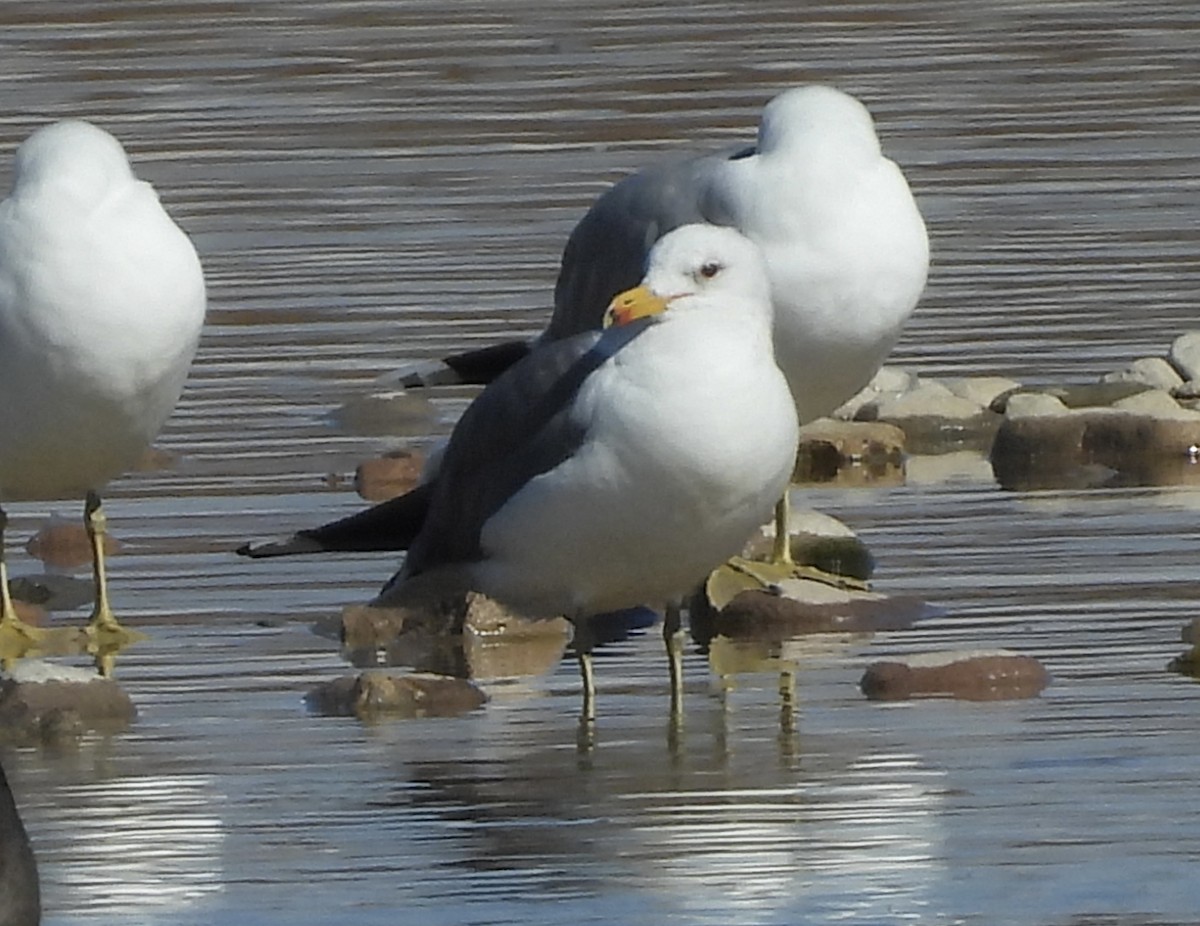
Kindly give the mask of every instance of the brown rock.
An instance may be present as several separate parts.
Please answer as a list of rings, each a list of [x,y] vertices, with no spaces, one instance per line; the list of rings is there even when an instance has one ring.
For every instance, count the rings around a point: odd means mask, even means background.
[[[41,528],[26,544],[26,551],[32,556],[48,564],[61,568],[72,568],[91,562],[91,543],[83,522],[52,520]],[[111,533],[105,533],[103,543],[105,556],[118,555],[121,551],[122,545]]]
[[[431,424],[438,416],[437,409],[429,399],[422,395],[410,393],[401,389],[373,393],[354,398],[335,411],[332,416],[336,424],[346,432],[363,435],[417,436],[426,434]]]
[[[884,422],[840,421],[824,417],[802,427],[793,482],[827,482],[836,480],[840,483],[869,484],[897,484],[903,480],[905,434],[898,426]]]
[[[486,702],[486,696],[478,687],[462,679],[428,675],[403,675],[381,670],[370,670],[357,675],[343,676],[318,686],[310,691],[307,698],[310,708],[319,713],[338,716],[355,716],[362,720],[387,716],[410,718],[417,717],[454,716],[476,709]]]
[[[975,701],[1016,699],[1035,697],[1049,684],[1049,675],[1037,659],[1007,651],[935,654],[912,658],[908,662],[881,661],[869,665],[859,684],[866,697],[875,700],[900,700],[924,696],[942,696]]]
[[[425,462],[424,455],[414,451],[398,450],[364,462],[357,467],[354,479],[355,491],[366,500],[376,502],[396,497],[409,491],[417,485]]]
[[[136,709],[126,692],[113,679],[99,677],[94,672],[32,661],[18,662],[12,678],[0,680],[0,737],[10,742],[27,743],[58,741],[75,736],[86,730],[95,729],[111,732],[126,729],[136,716]]]
[[[1155,485],[1200,482],[1200,466],[1196,465],[1196,448],[1200,446],[1200,418],[1160,417],[1119,411],[1087,410],[1058,415],[1007,417],[997,433],[990,457],[997,480],[1005,488],[1016,489],[1076,487],[1082,485]]]

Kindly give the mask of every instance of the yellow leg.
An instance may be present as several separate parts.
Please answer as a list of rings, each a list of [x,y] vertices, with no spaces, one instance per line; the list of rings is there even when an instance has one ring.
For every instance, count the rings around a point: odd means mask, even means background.
[[[576,652],[580,671],[582,687],[582,707],[580,720],[582,724],[591,725],[595,719],[595,684],[592,655],[593,643],[593,636],[589,617],[580,616],[575,619],[573,645]]]
[[[790,511],[788,495],[785,490],[784,496],[776,503],[774,520],[775,532],[771,562],[777,565],[792,566],[793,562],[790,545],[790,531],[789,527]]]
[[[12,595],[8,589],[8,566],[5,559],[5,531],[8,527],[8,515],[0,508],[0,660],[4,661],[6,669],[16,657],[24,655],[24,651],[32,648],[43,637],[43,631],[30,626],[17,616],[17,607],[12,604]]]
[[[671,602],[666,606],[663,628],[663,636],[669,662],[670,682],[670,710],[672,719],[677,722],[683,718],[683,687],[682,642],[680,638],[681,620],[681,608],[677,602]]]
[[[106,532],[106,520],[99,495],[89,490],[85,504],[85,524],[91,546],[95,595],[95,603],[87,631],[91,644],[88,649],[99,654],[110,654],[127,644],[143,638],[142,634],[127,629],[120,624],[111,609],[108,598],[104,548],[104,540]],[[104,661],[97,659],[102,674],[108,675],[111,671],[110,660]]]

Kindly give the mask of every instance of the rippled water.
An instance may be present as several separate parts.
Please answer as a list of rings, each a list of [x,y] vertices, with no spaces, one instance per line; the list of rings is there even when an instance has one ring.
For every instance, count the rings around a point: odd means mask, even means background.
[[[1004,494],[977,463],[948,478],[915,460],[904,487],[807,493],[860,531],[880,562],[878,589],[924,597],[945,611],[915,630],[803,652],[796,728],[782,728],[773,673],[747,673],[723,696],[699,653],[689,652],[687,722],[681,742],[667,737],[665,671],[653,631],[601,650],[598,748],[586,758],[575,751],[575,667],[495,689],[492,704],[464,718],[370,725],[306,715],[302,692],[346,668],[331,643],[309,631],[311,621],[370,595],[395,564],[367,555],[326,562],[247,564],[227,551],[268,524],[291,528],[359,507],[341,476],[360,459],[396,445],[421,446],[448,425],[468,397],[461,389],[434,396],[440,419],[406,439],[345,434],[328,413],[400,363],[542,324],[562,243],[574,220],[603,186],[666,150],[748,138],[763,102],[787,84],[830,80],[869,103],[889,153],[906,168],[928,220],[936,254],[928,292],[893,360],[925,373],[999,373],[1030,381],[1087,381],[1195,327],[1200,264],[1197,61],[1200,13],[1190,2],[865,2],[660,5],[622,2],[145,2],[0,5],[0,147],[4,154],[47,118],[87,116],[115,132],[201,250],[212,292],[209,325],[186,397],[161,442],[182,457],[173,470],[130,476],[112,487],[109,518],[128,549],[110,567],[117,605],[153,638],[121,659],[120,676],[142,712],[131,732],[66,755],[20,751],[5,758],[41,858],[48,923],[736,923],[899,922],[1194,922],[1200,837],[1189,819],[1200,762],[1195,684],[1163,671],[1197,602],[1194,556],[1200,495],[1184,489]],[[1018,704],[868,704],[855,688],[863,665],[885,653],[979,645],[1013,645],[1042,659],[1056,676],[1043,698]],[[32,531],[40,511],[20,508],[15,527]],[[14,572],[36,569],[18,550]]]

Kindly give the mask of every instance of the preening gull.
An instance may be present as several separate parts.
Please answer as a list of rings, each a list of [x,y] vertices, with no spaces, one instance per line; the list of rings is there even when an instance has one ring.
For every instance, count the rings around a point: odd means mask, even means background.
[[[662,235],[683,224],[702,222],[735,227],[764,250],[771,283],[776,358],[789,383],[801,424],[829,414],[865,386],[893,347],[925,286],[930,251],[924,223],[902,172],[882,151],[870,113],[857,99],[830,86],[808,85],[784,91],[763,110],[756,145],[739,151],[702,155],[653,166],[624,179],[599,197],[572,232],[565,248],[555,292],[555,310],[541,342],[598,327],[609,299],[641,278],[649,250]],[[458,370],[482,382],[526,348],[518,343],[446,359],[447,366],[401,378],[405,384],[461,380]],[[778,510],[776,557],[787,562],[786,501]]]
[[[35,857],[3,768],[0,766],[0,926],[37,926],[41,918],[40,887]]]
[[[760,249],[733,229],[691,224],[666,235],[653,247],[643,285],[613,298],[606,312],[609,327],[543,343],[486,388],[460,417],[433,478],[408,494],[337,522],[278,541],[246,545],[238,552],[255,557],[307,552],[408,548],[406,560],[379,597],[383,602],[418,576],[451,569],[468,585],[533,616],[564,614],[575,621],[584,690],[584,717],[592,716],[593,692],[586,617],[633,606],[667,603],[668,619],[664,632],[671,657],[673,710],[680,706],[679,600],[712,569],[736,553],[767,516],[788,482],[795,457],[798,425],[786,381],[772,359],[769,286]]]
[[[0,396],[0,501],[85,498],[85,522],[92,545],[96,602],[87,631],[98,649],[129,637],[109,608],[103,549],[105,518],[99,492],[110,479],[129,468],[156,435],[176,404],[196,349],[205,311],[205,288],[199,259],[187,235],[166,215],[152,186],[135,178],[121,144],[108,133],[84,121],[69,120],[42,127],[16,150],[11,193],[0,205]],[[36,646],[38,632],[18,621],[8,590],[3,554],[4,513],[0,509],[0,632],[13,644]]]

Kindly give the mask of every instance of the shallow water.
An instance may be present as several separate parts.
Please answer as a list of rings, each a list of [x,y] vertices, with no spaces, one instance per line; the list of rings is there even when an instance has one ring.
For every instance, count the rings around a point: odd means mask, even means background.
[[[893,360],[925,374],[1004,374],[1028,381],[1087,381],[1142,354],[1157,354],[1196,320],[1200,257],[1195,61],[1200,13],[1186,2],[949,2],[694,4],[682,7],[623,2],[171,3],[0,5],[2,156],[45,119],[85,115],[115,132],[201,250],[211,290],[209,325],[186,396],[160,443],[181,457],[172,470],[131,475],[110,488],[108,514],[127,551],[110,564],[117,606],[152,638],[122,657],[118,673],[142,712],[131,732],[62,755],[20,750],[5,759],[42,861],[47,923],[145,923],[510,923],[1093,922],[1191,922],[1200,903],[1192,783],[1200,769],[1196,684],[1164,670],[1195,607],[1196,492],[1183,488],[1005,494],[979,465],[934,480],[919,460],[904,487],[805,492],[805,501],[845,518],[872,545],[880,591],[921,596],[943,610],[913,630],[803,650],[795,728],[782,726],[774,673],[746,673],[723,695],[698,651],[688,652],[687,724],[679,742],[667,736],[665,671],[655,631],[601,650],[598,743],[590,756],[576,752],[577,674],[568,661],[548,675],[496,687],[488,707],[462,718],[371,725],[306,715],[300,699],[309,686],[347,669],[332,643],[310,632],[311,621],[370,595],[395,565],[389,556],[252,565],[228,553],[244,537],[306,525],[361,505],[342,479],[359,459],[396,446],[423,446],[448,427],[469,393],[436,394],[437,420],[405,438],[350,435],[331,425],[330,412],[402,362],[541,326],[565,233],[603,185],[668,150],[748,138],[763,102],[785,85],[811,79],[835,82],[871,105],[887,150],[907,171],[929,223],[936,255],[928,292]],[[869,704],[856,691],[863,665],[888,653],[998,645],[1015,646],[1045,661],[1055,681],[1040,699],[1014,704]],[[13,511],[18,542],[44,513],[28,506]],[[14,573],[40,568],[17,548]]]

